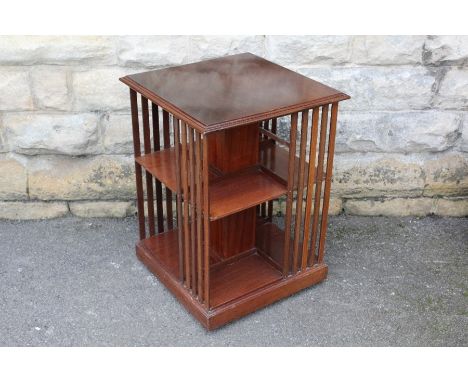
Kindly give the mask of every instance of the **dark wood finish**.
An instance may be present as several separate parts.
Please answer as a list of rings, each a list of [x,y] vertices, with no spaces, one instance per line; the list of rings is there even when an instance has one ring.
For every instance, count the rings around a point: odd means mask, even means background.
[[[250,54],[242,54],[185,66],[129,76],[120,79],[130,87],[140,241],[136,245],[137,256],[175,295],[184,306],[208,329],[213,329],[323,280],[329,268],[323,263],[324,255],[338,109],[338,103],[349,96]],[[280,229],[273,221],[273,202],[282,195],[286,196],[285,229]],[[291,125],[289,142],[277,136],[278,118],[290,114]],[[144,150],[141,154],[139,115],[137,93],[141,95],[141,116]],[[143,169],[145,173],[148,206],[147,229],[144,210]],[[163,185],[166,191],[166,228],[163,219]],[[176,229],[173,223],[172,198],[176,199]],[[308,111],[313,110],[309,139]],[[151,101],[152,145],[148,101]],[[299,111],[301,115],[300,132],[297,125]],[[328,130],[328,120],[329,106],[332,111]],[[311,148],[308,157],[306,147],[308,142]],[[163,112],[160,125],[159,106]],[[174,133],[171,145],[171,125]]]
[[[278,198],[280,196],[285,194],[287,190],[283,184],[258,167],[253,167],[240,173],[217,180],[211,184],[210,191],[210,216],[211,220],[216,220],[257,205],[266,201]]]
[[[156,178],[160,180],[166,187],[166,188],[176,192],[177,189],[176,184],[176,168],[175,159],[176,155],[175,148],[171,148],[151,153],[148,155],[138,156],[135,160]],[[171,197],[172,199],[172,192]]]
[[[249,250],[255,246],[255,229],[256,215],[255,206],[248,209],[211,222],[210,227],[210,232],[211,250],[216,253],[217,257],[220,259],[228,258]]]
[[[141,165],[137,162],[135,162],[136,189],[137,193],[137,210],[139,225],[139,235],[141,240],[146,237],[145,227],[144,206],[143,188],[142,179],[142,169]],[[130,89],[130,97],[132,120],[133,142],[134,150],[134,154],[135,158],[139,156],[141,152],[140,143],[140,136],[139,125],[138,112],[137,95],[134,90]]]
[[[283,261],[283,275],[285,276],[289,274],[290,268],[290,245],[291,229],[292,209],[293,199],[294,177],[294,170],[296,155],[297,122],[299,114],[295,113],[291,117],[291,123],[289,155],[288,184],[287,182],[287,198],[286,202],[285,235]]]
[[[195,200],[196,191],[195,188],[195,169],[194,146],[193,129],[187,128],[189,148],[188,153],[189,158],[188,159],[189,175],[188,173],[189,181],[189,196],[186,198],[190,197],[190,242],[192,278],[192,289],[195,294],[197,294],[197,280],[196,257],[196,223]]]
[[[203,298],[203,257],[202,242],[203,238],[202,234],[203,230],[202,222],[203,210],[202,198],[203,192],[202,187],[203,179],[201,159],[202,158],[201,147],[201,134],[195,131],[195,164],[196,186],[196,216],[197,258],[197,286],[199,299],[202,300]]]
[[[299,174],[296,198],[296,216],[294,232],[294,242],[292,272],[296,273],[298,269],[298,264],[299,246],[301,231],[302,212],[303,196],[304,182],[306,147],[307,141],[308,119],[308,110],[302,112],[301,125],[301,138],[299,160]]]
[[[328,103],[341,101],[350,98],[345,94],[329,87],[250,53],[245,53],[181,66],[131,75],[121,78],[121,81],[200,131],[205,132],[244,125],[282,116]]]
[[[257,164],[258,160],[259,141],[258,124],[244,126],[234,129],[224,130],[207,135],[210,149],[209,152],[209,161],[210,165],[216,168],[220,174],[225,174],[237,171],[253,165]]]
[[[325,264],[318,265],[294,277],[282,278],[281,273],[257,255],[242,258],[236,263],[230,263],[213,271],[213,276],[217,278],[213,291],[213,302],[220,305],[210,309],[193,297],[189,290],[182,285],[175,276],[178,268],[178,258],[172,254],[177,253],[177,233],[172,230],[139,242],[136,247],[137,256],[159,279],[167,288],[171,290],[188,311],[193,314],[206,329],[212,330],[308,287],[324,280],[327,276],[328,268]],[[226,287],[225,279],[230,281],[232,289]],[[254,280],[257,274],[261,275],[258,280]]]
[[[322,181],[316,183],[315,197],[314,202],[314,211],[311,242],[309,259],[312,263],[312,266],[315,262],[316,244],[317,238],[320,211],[321,197]],[[323,169],[327,128],[328,116],[328,105],[322,106],[321,116],[321,120],[320,139],[318,156],[317,177],[322,180],[323,173]]]
[[[190,255],[189,209],[189,198],[187,160],[187,128],[186,124],[182,122],[180,127],[181,129],[181,178],[182,182],[183,204],[183,231],[184,261],[185,277],[187,288],[192,288],[192,273]]]
[[[155,177],[155,192],[156,206],[157,226],[157,230],[159,234],[164,231],[163,203],[162,194],[162,182]],[[161,148],[160,141],[159,114],[158,106],[152,103],[152,115],[153,137],[153,148],[155,152],[159,152]]]
[[[155,234],[155,219],[154,210],[153,187],[153,180],[150,172],[145,171],[146,186],[147,194],[147,203],[148,219],[149,235],[151,236]],[[149,124],[149,117],[148,100],[143,96],[141,96],[142,113],[143,125],[144,149],[145,154],[149,154],[151,151],[151,136]]]
[[[183,237],[182,224],[183,226],[182,217],[182,182],[181,178],[180,139],[180,125],[178,120],[173,116],[174,142],[175,164],[174,174],[176,178],[176,186],[175,190],[176,194],[176,203],[178,235],[178,246],[177,253],[178,251],[179,271],[179,278],[182,283],[185,279],[184,264]]]
[[[315,173],[316,150],[318,133],[319,107],[313,109],[311,131],[309,160],[308,173],[308,182],[306,196],[306,204],[304,224],[304,229],[302,250],[301,257],[301,269],[303,272],[306,268],[308,263],[308,251],[310,232],[311,213],[313,202],[313,196]]]
[[[170,230],[173,228],[173,221],[172,198],[172,193],[171,189],[166,186],[166,207],[167,229]],[[171,148],[170,140],[169,113],[165,110],[163,110],[163,132],[164,148],[167,149]]]
[[[338,107],[338,103],[333,103],[332,105],[328,148],[326,174],[324,194],[323,198],[322,217],[318,251],[317,260],[318,263],[322,263],[323,261],[325,241],[327,226],[328,213],[329,203],[331,188],[331,182],[333,166],[336,130]]]
[[[203,273],[204,285],[203,287],[204,291],[203,300],[207,308],[210,309],[210,211],[210,205],[209,200],[210,196],[209,183],[209,175],[208,152],[208,140],[205,135],[203,139],[202,148],[203,158],[202,163],[203,163],[202,167],[203,181],[202,185],[203,189],[203,222],[204,226],[203,228],[204,250],[204,275]]]

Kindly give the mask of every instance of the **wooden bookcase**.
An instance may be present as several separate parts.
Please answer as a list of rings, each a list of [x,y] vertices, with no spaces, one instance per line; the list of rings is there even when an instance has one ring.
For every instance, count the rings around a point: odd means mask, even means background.
[[[119,79],[130,87],[140,241],[136,245],[137,256],[207,329],[213,329],[325,279],[328,267],[323,263],[338,108],[338,102],[348,99],[347,95],[252,54],[239,54],[197,63],[131,75]],[[279,209],[284,212],[284,226],[276,225],[273,212]],[[279,123],[289,117],[290,123]]]

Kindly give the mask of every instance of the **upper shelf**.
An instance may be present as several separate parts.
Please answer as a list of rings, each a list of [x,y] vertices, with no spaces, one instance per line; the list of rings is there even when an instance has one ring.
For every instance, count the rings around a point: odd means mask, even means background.
[[[209,193],[210,201],[210,220],[216,220],[229,215],[257,205],[266,201],[274,199],[286,193],[286,188],[285,183],[277,179],[259,167],[253,167],[235,174],[231,174],[224,177],[218,177],[210,181],[210,189]],[[176,192],[176,183],[175,152],[174,147],[138,157],[134,160],[173,191]],[[270,157],[269,165],[273,163],[273,168],[284,169],[284,164],[278,164]],[[283,160],[288,157],[283,154],[275,156],[276,160]],[[280,170],[279,176],[284,175]]]
[[[183,119],[199,131],[206,132],[243,125],[300,111],[317,106],[349,99],[349,96],[337,90],[250,53],[244,53],[180,66],[140,73],[123,77],[121,81],[179,118]]]
[[[136,162],[140,164],[144,168],[173,191],[176,192],[176,177],[175,154],[175,148],[170,148],[144,155],[135,158]]]
[[[210,186],[210,220],[216,220],[257,205],[270,200],[275,199],[287,192],[286,186],[258,167],[254,167],[235,175],[230,175],[215,181]]]

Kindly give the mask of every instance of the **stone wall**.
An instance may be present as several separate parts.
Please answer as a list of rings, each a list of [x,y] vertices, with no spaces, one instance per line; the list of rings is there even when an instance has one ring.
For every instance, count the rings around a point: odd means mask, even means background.
[[[120,217],[134,213],[134,186],[128,89],[117,79],[126,74],[206,59],[239,52],[249,51],[344,91],[352,96],[352,100],[343,102],[338,127],[332,209],[334,213],[374,215],[427,215],[468,216],[468,37],[441,36],[236,36],[84,37],[0,36],[0,218],[49,218],[67,215]]]

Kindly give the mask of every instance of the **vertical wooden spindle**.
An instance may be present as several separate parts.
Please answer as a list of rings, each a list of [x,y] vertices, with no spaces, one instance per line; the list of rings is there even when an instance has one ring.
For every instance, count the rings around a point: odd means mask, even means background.
[[[301,269],[302,271],[306,269],[308,262],[308,252],[310,233],[311,214],[313,202],[313,193],[316,176],[315,169],[318,129],[319,111],[319,107],[313,108],[310,147],[308,174],[308,178],[305,215],[304,228],[304,233],[302,247]]]
[[[185,122],[181,122],[181,170],[182,188],[183,206],[183,210],[184,254],[184,264],[186,284],[188,288],[192,287],[191,273],[190,250],[189,214],[189,200],[187,154],[187,127]]]
[[[321,121],[320,138],[318,159],[317,172],[317,176],[315,190],[314,211],[311,242],[309,259],[312,263],[311,265],[315,264],[315,256],[317,236],[319,219],[321,199],[321,192],[323,177],[323,168],[325,147],[328,119],[328,111],[329,105],[324,105],[326,106],[322,106]]]
[[[210,262],[209,258],[210,242],[210,235],[209,226],[210,222],[209,203],[209,175],[208,152],[208,140],[206,134],[203,137],[203,160],[202,164],[203,180],[203,208],[204,230],[204,300],[205,304],[208,309],[210,308],[210,292],[209,288],[210,284]]]
[[[155,191],[156,205],[157,227],[157,232],[160,233],[164,231],[163,209],[162,198],[162,183],[155,177]],[[153,137],[153,147],[154,151],[160,151],[161,146],[160,141],[160,136],[159,115],[158,106],[152,102],[152,115]]]
[[[303,197],[304,181],[305,163],[307,139],[308,121],[308,110],[302,111],[301,128],[301,135],[299,161],[299,170],[297,190],[296,197],[296,215],[294,231],[295,233],[294,237],[293,262],[292,266],[293,274],[297,272],[298,265],[299,243],[301,230],[302,212]]]
[[[196,184],[195,188],[196,192],[196,224],[197,230],[196,234],[197,240],[197,286],[198,284],[197,290],[199,298],[203,301],[203,274],[202,276],[203,269],[202,234],[202,186],[203,178],[201,162],[201,136],[199,132],[195,132],[195,164]]]
[[[288,175],[287,190],[286,217],[285,222],[285,236],[283,260],[283,276],[287,276],[289,274],[290,262],[290,246],[291,228],[292,210],[293,196],[295,168],[296,148],[297,125],[298,117],[298,113],[293,113],[291,116],[290,145],[289,150]]]
[[[196,219],[195,198],[196,194],[195,185],[195,169],[194,146],[194,139],[193,137],[194,131],[191,127],[187,125],[188,138],[189,145],[188,149],[189,179],[190,183],[189,187],[190,201],[190,225],[191,247],[192,289],[195,295],[197,292],[197,283],[196,260]]]
[[[137,206],[139,226],[139,235],[140,239],[144,239],[146,236],[145,228],[144,205],[144,200],[142,178],[142,166],[135,161],[136,191],[137,189]],[[135,158],[141,155],[140,141],[139,120],[138,114],[137,93],[132,89],[130,89],[130,97],[132,120],[133,141],[134,145],[134,154]]]
[[[175,159],[176,171],[176,209],[177,221],[178,243],[179,276],[180,281],[183,282],[184,280],[184,251],[182,219],[182,208],[181,169],[180,136],[180,130],[179,121],[173,116],[174,140]]]
[[[154,237],[155,233],[155,226],[153,185],[153,181],[151,173],[149,171],[145,171],[147,198],[148,221],[149,231],[149,235]],[[143,126],[144,148],[144,154],[151,154],[151,140],[150,133],[149,120],[148,99],[142,95],[141,97],[142,113]]]
[[[273,216],[273,201],[269,201],[268,203],[267,212],[267,216],[269,221],[271,221]],[[274,134],[276,134],[277,130],[277,118],[273,118],[271,121],[271,127],[270,131]],[[276,141],[272,140],[271,139],[272,144],[276,144]],[[274,151],[272,149],[271,153],[273,153],[270,155],[274,155]]]
[[[166,208],[167,226],[168,230],[173,230],[173,222],[172,199],[172,193],[169,188],[165,187],[166,189]],[[165,110],[163,110],[163,130],[164,148],[168,150],[171,146],[170,141],[169,115],[169,113]]]
[[[333,167],[334,151],[334,147],[336,132],[336,128],[338,108],[338,103],[333,103],[332,105],[329,137],[328,144],[328,151],[325,183],[324,196],[322,211],[322,217],[318,252],[317,263],[323,263],[325,239],[327,228],[328,214],[330,194],[331,182]]]
[[[260,216],[265,219],[267,216],[267,202],[266,204],[265,202],[260,205]],[[264,122],[263,120],[263,127],[265,130],[269,130],[269,120],[265,120]],[[262,135],[262,141],[267,141],[270,139],[265,135]],[[267,143],[269,142],[265,142]]]

